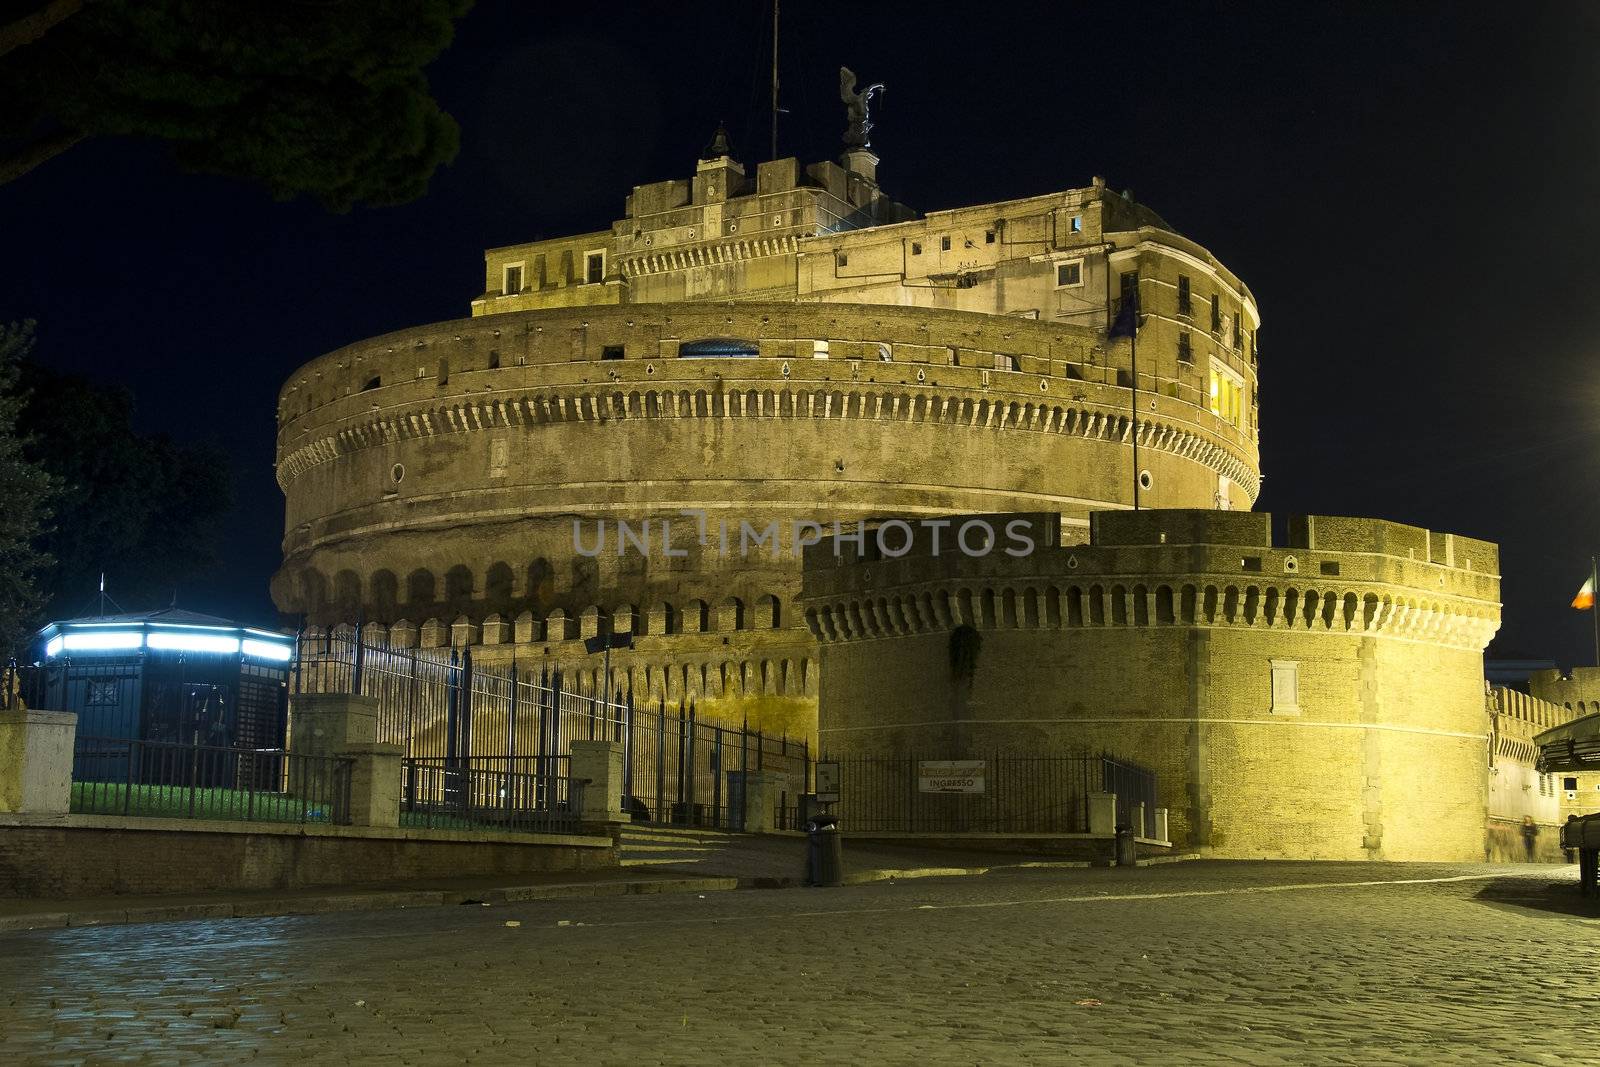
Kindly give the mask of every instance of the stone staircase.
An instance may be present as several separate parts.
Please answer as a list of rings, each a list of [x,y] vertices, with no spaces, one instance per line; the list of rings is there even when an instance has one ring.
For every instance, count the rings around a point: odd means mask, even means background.
[[[719,858],[733,842],[735,835],[727,832],[698,828],[640,823],[632,823],[621,828],[619,840],[620,866],[625,867],[666,866],[691,866]]]

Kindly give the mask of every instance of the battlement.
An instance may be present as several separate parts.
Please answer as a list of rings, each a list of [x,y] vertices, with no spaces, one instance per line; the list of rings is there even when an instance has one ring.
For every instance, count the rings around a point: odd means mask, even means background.
[[[1481,651],[1499,625],[1499,584],[1495,545],[1376,520],[1307,515],[1289,523],[1293,545],[1274,546],[1271,515],[1177,509],[1092,513],[1089,544],[1056,544],[1057,515],[1024,513],[885,520],[862,538],[837,537],[806,549],[802,594],[815,633],[823,641],[897,635],[908,628],[1106,626],[1195,625],[1261,627],[1395,636]]]

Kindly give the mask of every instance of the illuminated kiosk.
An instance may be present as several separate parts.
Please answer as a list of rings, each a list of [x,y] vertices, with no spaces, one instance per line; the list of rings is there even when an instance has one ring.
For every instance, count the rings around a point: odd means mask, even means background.
[[[113,742],[145,742],[150,746],[177,745],[250,750],[283,748],[293,637],[240,626],[224,619],[171,608],[154,611],[82,618],[50,623],[37,633],[35,643],[37,664],[25,699],[32,706],[69,711],[78,715],[75,779],[138,779],[140,769],[129,765],[145,747]]]

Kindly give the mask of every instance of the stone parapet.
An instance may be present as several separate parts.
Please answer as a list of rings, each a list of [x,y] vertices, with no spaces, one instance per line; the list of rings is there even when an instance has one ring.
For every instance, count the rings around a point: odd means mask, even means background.
[[[0,712],[0,812],[51,815],[64,814],[69,810],[77,715],[66,712],[24,709]]]

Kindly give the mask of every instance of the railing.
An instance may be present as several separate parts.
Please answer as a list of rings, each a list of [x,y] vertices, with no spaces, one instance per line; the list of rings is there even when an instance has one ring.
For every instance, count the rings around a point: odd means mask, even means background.
[[[1144,813],[1143,826],[1133,827],[1139,836],[1153,838],[1155,834],[1156,787],[1154,774],[1141,766],[1101,755],[1101,791],[1114,794],[1116,798],[1116,826],[1132,826],[1134,806],[1142,803]]]
[[[402,765],[401,825],[428,829],[491,830],[518,832],[575,832],[580,828],[583,783],[572,779],[565,756],[518,759],[485,758],[451,761],[434,758],[406,758]]]
[[[148,817],[344,824],[350,821],[350,759],[296,755],[282,750],[240,749],[80,735],[76,740],[70,811],[81,813]]]
[[[1138,766],[1097,754],[1081,753],[1055,756],[1025,757],[992,756],[982,760],[981,778],[975,774],[967,792],[924,791],[921,756],[839,759],[840,801],[836,808],[843,829],[857,833],[889,832],[1054,834],[1088,832],[1088,793],[1101,790],[1117,792],[1118,825],[1130,818],[1133,804],[1146,803],[1146,837],[1154,831],[1154,775]]]

